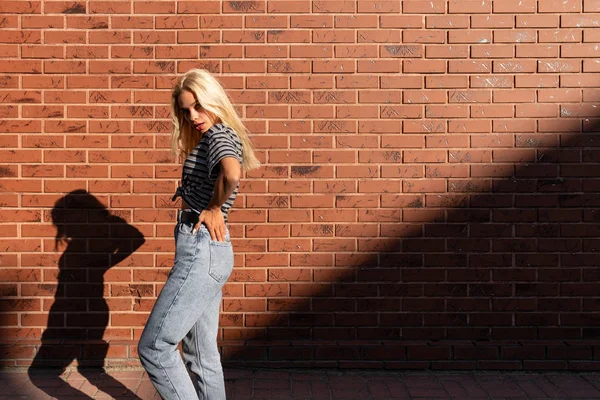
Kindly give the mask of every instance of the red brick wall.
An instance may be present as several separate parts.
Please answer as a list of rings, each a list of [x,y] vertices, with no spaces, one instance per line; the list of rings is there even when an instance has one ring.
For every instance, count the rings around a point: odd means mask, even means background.
[[[237,266],[225,290],[220,335],[224,360],[229,364],[404,368],[598,368],[600,226],[598,105],[600,0],[256,1],[5,1],[0,2],[0,139],[1,333],[5,365],[28,365],[44,339],[38,362],[53,364],[83,363],[136,364],[135,343],[173,260],[173,223],[177,206],[169,200],[181,171],[169,158],[169,97],[173,78],[193,67],[204,67],[218,74],[249,126],[264,167],[245,175],[230,221]],[[54,243],[59,230],[72,238],[70,243]],[[74,190],[86,190],[89,195],[72,196]]]

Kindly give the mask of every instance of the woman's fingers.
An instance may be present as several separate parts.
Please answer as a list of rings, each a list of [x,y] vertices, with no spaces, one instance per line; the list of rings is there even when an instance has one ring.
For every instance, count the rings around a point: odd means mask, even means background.
[[[226,241],[225,240],[225,226],[223,222],[222,221],[218,221],[222,223],[218,223],[216,228],[215,231],[217,241],[222,242]]]
[[[213,241],[218,241],[222,242],[225,241],[225,234],[226,230],[224,220],[220,211],[216,215],[207,211],[203,211],[200,216],[199,224],[203,222],[206,226]]]

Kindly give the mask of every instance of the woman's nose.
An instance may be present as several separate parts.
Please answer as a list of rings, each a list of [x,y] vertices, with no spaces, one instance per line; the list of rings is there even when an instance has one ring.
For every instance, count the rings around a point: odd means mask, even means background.
[[[198,111],[197,111],[193,109],[190,112],[190,117],[192,121],[196,121],[194,120],[198,119],[199,115]]]

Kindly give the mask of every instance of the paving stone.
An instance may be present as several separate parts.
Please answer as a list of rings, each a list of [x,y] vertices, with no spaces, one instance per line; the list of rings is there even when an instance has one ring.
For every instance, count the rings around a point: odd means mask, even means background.
[[[572,400],[600,400],[600,374],[587,372],[581,373],[469,372],[456,372],[372,371],[308,370],[229,369],[225,371],[226,388],[229,400],[443,400],[547,400],[551,399]],[[26,371],[1,371],[0,376],[0,400],[91,400],[161,400],[143,370],[113,371],[84,370],[62,372],[58,370],[35,373],[33,383]]]

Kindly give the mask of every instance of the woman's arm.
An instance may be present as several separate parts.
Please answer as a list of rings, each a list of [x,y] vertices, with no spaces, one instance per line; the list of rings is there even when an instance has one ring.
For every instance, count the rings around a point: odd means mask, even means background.
[[[198,230],[201,223],[205,224],[211,236],[212,240],[221,241],[225,241],[225,234],[226,232],[224,219],[221,211],[221,207],[230,196],[234,192],[238,185],[241,177],[241,167],[239,161],[233,157],[225,157],[220,162],[220,173],[216,181],[213,195],[206,209],[201,212],[199,217],[199,221],[193,229]]]

